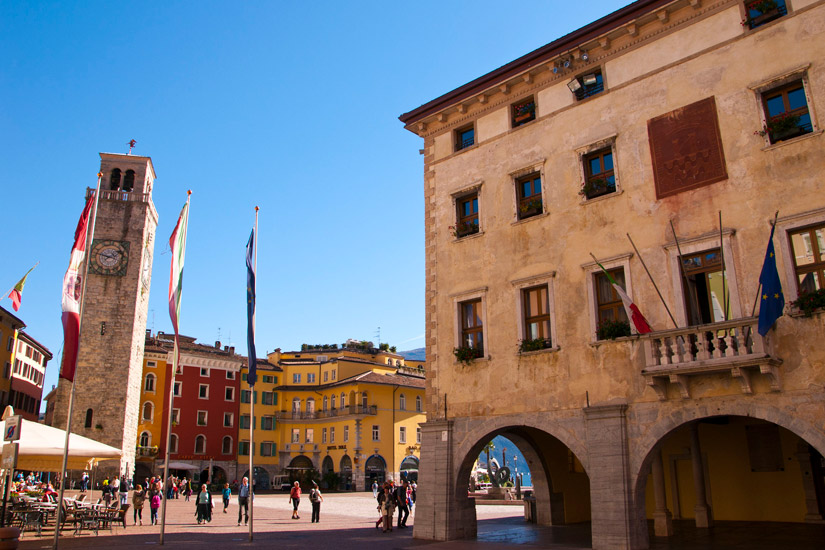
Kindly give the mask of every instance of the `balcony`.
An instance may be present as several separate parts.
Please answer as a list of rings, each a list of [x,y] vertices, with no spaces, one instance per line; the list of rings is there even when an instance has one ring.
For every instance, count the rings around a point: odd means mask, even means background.
[[[770,332],[764,339],[757,333],[758,317],[751,317],[730,321],[650,333],[644,336],[645,346],[645,367],[642,371],[648,385],[656,391],[660,400],[667,400],[667,382],[677,386],[683,399],[690,399],[689,382],[690,377],[719,373],[728,373],[740,382],[743,394],[753,394],[752,381],[755,374],[767,375],[772,391],[781,391],[781,379],[779,367],[783,361],[775,356]]]
[[[156,457],[158,454],[158,446],[136,446],[136,455],[139,457]]]
[[[377,405],[371,405],[366,406],[360,405],[352,405],[336,409],[323,410],[317,411],[280,411],[276,413],[276,418],[283,420],[314,420],[340,417],[358,415],[377,415]]]

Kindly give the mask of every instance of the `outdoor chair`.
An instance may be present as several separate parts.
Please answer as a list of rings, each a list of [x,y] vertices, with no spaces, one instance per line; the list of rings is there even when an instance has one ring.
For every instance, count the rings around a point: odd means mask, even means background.
[[[24,532],[28,529],[36,530],[38,538],[41,535],[41,531],[43,524],[43,514],[39,511],[28,511],[24,513],[21,532]]]
[[[123,504],[117,512],[117,521],[122,524],[125,529],[127,525],[126,521],[127,513],[130,507],[130,504]]]
[[[78,495],[76,499],[77,502],[84,502],[87,495],[86,493],[81,493],[83,494]]]

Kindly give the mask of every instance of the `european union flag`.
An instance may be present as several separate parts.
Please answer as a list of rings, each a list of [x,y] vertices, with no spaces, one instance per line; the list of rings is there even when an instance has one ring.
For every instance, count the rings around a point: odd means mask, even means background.
[[[778,318],[782,316],[785,302],[777,269],[773,239],[775,227],[772,227],[771,233],[759,281],[761,285],[760,308],[758,326],[759,335],[765,336],[774,324]]]
[[[257,361],[255,347],[255,312],[256,290],[254,257],[255,235],[255,231],[253,227],[247,246],[246,253],[247,277],[247,302],[248,324],[248,369],[247,380],[250,387],[253,387],[257,378],[256,371]]]

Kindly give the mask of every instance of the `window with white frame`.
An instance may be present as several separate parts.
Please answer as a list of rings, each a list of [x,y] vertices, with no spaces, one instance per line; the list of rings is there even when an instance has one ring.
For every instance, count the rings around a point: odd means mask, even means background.
[[[203,377],[209,377],[209,368],[203,367],[201,367],[200,370],[200,376]]]
[[[542,175],[544,159],[526,168],[523,168],[510,174],[514,183],[515,189],[515,220],[522,220],[537,216],[545,212],[546,210],[543,197]]]
[[[399,396],[399,410],[401,411],[405,411],[406,409],[406,398],[405,394],[401,393]]]
[[[223,425],[225,427],[232,427],[234,422],[234,413],[226,412],[224,412],[224,416]]]
[[[145,380],[144,391],[155,393],[155,384],[156,378],[154,374],[150,373],[146,375]]]
[[[322,444],[326,444],[327,442],[327,428],[322,428],[322,432],[321,441]]]
[[[761,118],[761,130],[755,132],[765,138],[766,146],[794,139],[819,130],[809,92],[810,86],[807,71],[811,65],[806,65],[773,78],[752,88],[757,97]]]
[[[291,434],[291,442],[294,443],[300,443],[300,429],[296,428],[293,428]]]
[[[142,411],[142,420],[146,422],[151,422],[153,418],[154,404],[148,401],[144,403]]]
[[[523,353],[555,348],[555,332],[553,283],[555,272],[550,272],[535,276],[516,280],[512,282],[516,291],[517,315],[516,324],[519,336],[519,351]]]
[[[209,397],[209,385],[207,384],[199,384],[199,390],[198,395],[199,399],[208,399]]]
[[[232,436],[224,436],[222,440],[222,454],[227,455],[232,454],[233,446]]]
[[[235,388],[233,387],[225,387],[225,401],[229,401],[230,402],[235,400],[234,398],[234,394]]]
[[[372,425],[372,441],[376,442],[380,441],[380,426],[378,425]]]
[[[422,400],[420,395],[418,396],[416,396],[416,403],[415,408],[416,406],[416,412],[422,412]]]
[[[170,453],[177,453],[178,451],[178,438],[177,434],[171,434],[170,443]]]
[[[147,361],[147,367],[152,368],[156,368],[157,364],[157,362],[155,361]]]
[[[199,426],[206,426],[207,424],[207,417],[208,411],[199,410],[198,412],[197,410],[196,424]]]
[[[456,357],[463,361],[460,355],[463,353],[468,360],[484,357],[487,344],[485,336],[486,316],[485,300],[487,288],[453,296],[455,310],[456,312],[455,339]]]
[[[307,383],[310,384],[314,384],[316,376],[315,373],[307,373]]]
[[[145,431],[141,433],[139,445],[140,444],[141,447],[149,447],[151,444],[151,435],[149,432]]]
[[[250,448],[250,442],[247,440],[240,440],[238,447],[238,456],[249,456]]]
[[[178,381],[174,382],[173,394],[176,398],[181,396],[182,386],[182,382]]]
[[[406,427],[402,426],[400,427],[399,428],[399,443],[405,444],[406,442]]]
[[[347,425],[346,424],[343,428],[343,440],[345,443],[348,442],[349,438],[349,426]]]
[[[300,384],[301,382],[301,374],[299,373],[294,373],[293,376],[293,384]]]
[[[336,380],[337,372],[336,368],[331,371],[331,380],[334,381]]]
[[[335,427],[330,427],[330,444],[335,443]]]
[[[206,437],[203,435],[198,435],[195,439],[194,454],[204,454],[206,451]]]
[[[264,441],[265,442],[261,442],[261,456],[274,456],[276,448],[276,443]]]
[[[797,300],[800,295],[825,288],[825,228],[825,208],[780,217],[777,221],[774,242],[778,245],[777,254],[781,254],[784,268],[783,290],[787,303]]]
[[[172,410],[172,421],[173,425],[176,425],[180,423],[180,409],[174,408]]]
[[[234,380],[235,378],[235,372],[233,371],[228,371],[230,370],[226,371],[226,379],[230,380]]]
[[[313,443],[314,439],[314,429],[312,428],[307,428],[305,431],[305,443]]]
[[[594,261],[581,266],[585,272],[586,294],[588,298],[591,341],[595,341],[617,337],[629,330],[628,335],[634,330],[629,323],[624,324],[627,320],[621,300],[604,274]],[[632,280],[629,276],[631,253],[598,260],[630,297],[634,299]],[[615,279],[617,274],[621,280]]]
[[[421,429],[420,427],[416,427],[416,444],[421,444]]]
[[[683,306],[675,308],[674,315],[679,326],[687,326],[704,324],[742,317],[742,306],[740,300],[731,237],[734,233],[732,229],[723,229],[721,249],[718,229],[708,228],[708,232],[699,237],[679,235],[679,246],[673,241],[665,245],[671,269],[671,280],[676,296],[676,303]],[[626,280],[629,272],[629,264],[625,269]],[[682,254],[680,259],[679,248]]]

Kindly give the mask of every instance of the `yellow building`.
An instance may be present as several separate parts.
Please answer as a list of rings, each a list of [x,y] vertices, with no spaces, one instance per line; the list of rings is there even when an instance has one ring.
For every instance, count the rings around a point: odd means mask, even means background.
[[[14,355],[16,347],[17,331],[22,329],[26,326],[23,321],[4,308],[0,307],[0,363],[3,367],[3,375],[0,379],[0,405],[5,406],[8,402],[11,387],[12,371],[12,367],[14,363]]]
[[[306,479],[314,469],[320,476],[322,486],[353,490],[368,490],[373,482],[398,477],[417,477],[420,449],[420,423],[426,421],[423,410],[424,390],[424,370],[418,361],[415,366],[407,366],[403,357],[388,349],[374,349],[370,343],[349,340],[343,347],[308,348],[298,352],[282,352],[278,349],[268,355],[269,364],[258,363],[258,381],[255,388],[255,419],[254,424],[256,481],[258,488],[267,488],[275,475],[278,486],[290,479]],[[248,471],[249,392],[244,368],[241,379],[239,470]]]

